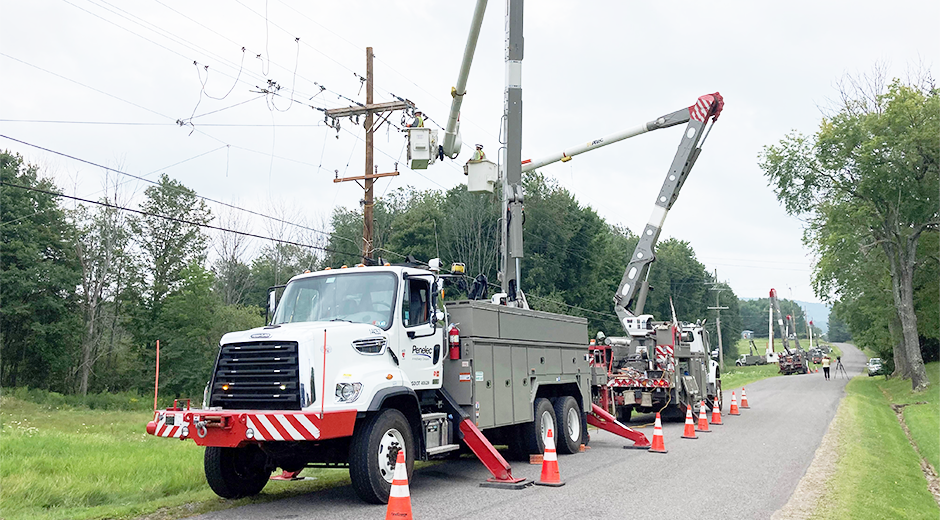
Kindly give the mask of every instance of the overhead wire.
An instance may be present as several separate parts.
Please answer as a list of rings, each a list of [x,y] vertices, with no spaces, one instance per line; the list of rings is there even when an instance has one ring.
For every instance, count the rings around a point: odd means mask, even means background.
[[[224,202],[197,194],[194,195],[199,199],[235,210],[245,212],[260,217],[289,225],[328,236],[334,236],[355,243],[355,241],[339,235],[300,224],[294,223],[278,217],[271,216],[252,210]],[[122,175],[130,177],[155,185],[160,185],[159,182],[99,164],[74,156],[17,139],[6,135],[0,134],[0,138],[4,138],[28,146],[86,164]]]
[[[219,231],[291,245],[339,254],[354,254],[335,249],[255,234],[192,221],[180,218],[126,207],[64,194],[0,180],[0,185],[2,185],[69,199],[84,203],[97,205],[114,209],[176,222]]]

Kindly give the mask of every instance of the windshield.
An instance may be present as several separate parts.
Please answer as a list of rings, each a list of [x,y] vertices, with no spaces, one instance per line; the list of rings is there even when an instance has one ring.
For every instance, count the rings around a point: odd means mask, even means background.
[[[371,324],[387,330],[391,327],[396,290],[397,277],[391,272],[376,272],[372,273],[345,273],[341,275],[324,275],[300,279],[289,283],[276,310],[273,324],[278,324],[319,321],[347,321],[357,323]]]

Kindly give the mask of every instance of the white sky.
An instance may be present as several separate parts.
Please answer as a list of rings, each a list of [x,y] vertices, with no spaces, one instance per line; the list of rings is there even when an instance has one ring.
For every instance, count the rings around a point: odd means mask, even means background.
[[[365,74],[365,46],[375,47],[376,102],[391,100],[390,93],[410,99],[439,123],[444,125],[474,2],[241,0],[235,1],[0,0],[0,119],[140,123],[153,125],[99,125],[0,121],[0,134],[148,178],[164,172],[202,195],[270,214],[272,204],[290,207],[310,224],[323,226],[334,206],[356,207],[363,193],[355,183],[332,183],[333,174],[360,175],[363,169],[363,130],[345,119],[341,134],[322,126],[323,113],[279,96],[272,105],[253,91],[271,78],[298,101],[333,108],[351,104],[337,94],[365,102],[356,74]],[[933,1],[861,2],[586,2],[528,1],[525,14],[523,158],[536,158],[645,122],[694,103],[699,95],[720,91],[726,106],[664,227],[663,236],[689,241],[702,261],[741,296],[761,297],[773,286],[785,297],[818,302],[810,284],[812,259],[801,244],[801,222],[783,212],[756,163],[759,151],[793,129],[814,133],[842,75],[867,73],[879,62],[900,78],[919,66],[935,72],[940,51],[935,35],[940,3]],[[641,136],[541,169],[611,222],[639,230],[646,221],[680,139],[680,127]],[[481,142],[494,157],[502,111],[505,2],[490,1],[462,109],[463,143]],[[415,173],[404,167],[403,135],[383,129],[376,136],[376,164],[380,172],[391,171],[399,157],[401,176],[377,181],[377,196],[401,186],[446,189],[465,181],[459,167],[469,154]],[[104,183],[102,170],[0,137],[0,148],[18,152],[42,167],[69,193],[96,200]],[[247,101],[244,105],[194,119],[196,131],[173,122]],[[266,235],[263,218],[244,216],[252,231]],[[200,80],[192,61],[200,63],[207,94],[225,99],[200,98]],[[135,180],[125,186],[139,197],[146,185]],[[239,82],[235,84],[244,45],[247,49]]]

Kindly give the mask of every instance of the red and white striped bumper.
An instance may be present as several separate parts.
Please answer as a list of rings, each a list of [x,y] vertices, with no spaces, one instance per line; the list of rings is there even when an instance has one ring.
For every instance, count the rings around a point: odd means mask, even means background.
[[[185,439],[190,438],[201,446],[236,447],[251,442],[286,441],[313,441],[352,436],[357,410],[344,410],[321,413],[292,411],[247,411],[167,410],[155,412],[154,420],[147,424],[147,433],[160,437]]]

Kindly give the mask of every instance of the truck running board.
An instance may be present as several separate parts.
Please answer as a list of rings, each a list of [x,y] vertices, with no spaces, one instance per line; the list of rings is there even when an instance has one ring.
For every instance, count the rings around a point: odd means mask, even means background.
[[[514,478],[511,473],[511,466],[501,455],[471,420],[469,415],[463,410],[446,390],[442,388],[437,391],[442,398],[444,407],[458,424],[458,438],[464,442],[491,473],[493,477],[480,484],[483,487],[493,487],[507,489],[521,489],[532,483],[523,478]]]
[[[634,441],[634,445],[624,447],[634,449],[649,449],[651,446],[650,442],[644,434],[629,428],[616,420],[616,418],[600,407],[592,403],[592,413],[587,414],[587,420],[588,424],[615,434],[630,440]]]

